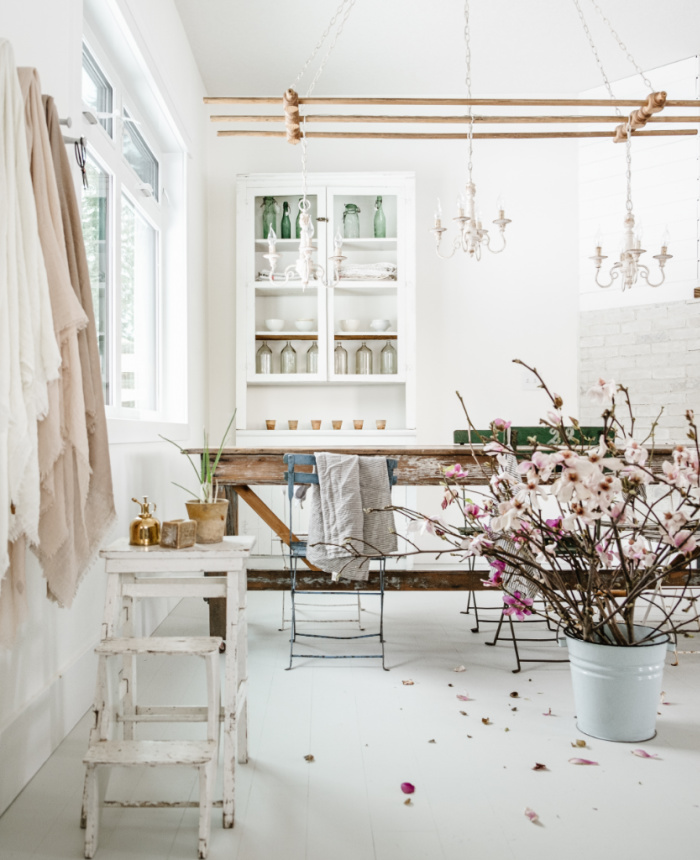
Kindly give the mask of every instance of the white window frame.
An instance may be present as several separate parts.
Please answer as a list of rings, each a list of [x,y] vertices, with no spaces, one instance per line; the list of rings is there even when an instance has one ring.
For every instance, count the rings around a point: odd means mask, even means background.
[[[158,433],[177,436],[187,429],[187,405],[164,403],[166,369],[171,363],[163,348],[168,340],[163,331],[165,316],[163,308],[164,239],[167,233],[163,203],[168,198],[163,188],[166,155],[157,144],[156,135],[151,132],[136,100],[123,85],[119,75],[88,26],[84,25],[83,41],[113,90],[112,136],[99,124],[83,123],[88,143],[88,153],[110,177],[108,233],[108,281],[110,288],[106,323],[109,379],[109,403],[106,408],[111,442],[155,441]],[[156,321],[154,334],[156,360],[155,377],[156,409],[148,410],[121,406],[121,234],[122,194],[127,197],[139,213],[157,232],[156,265]],[[122,118],[125,105],[130,117],[138,122],[137,128],[158,162],[159,188],[157,197],[144,195],[142,181],[122,154]],[[84,110],[91,110],[88,105],[83,105]]]

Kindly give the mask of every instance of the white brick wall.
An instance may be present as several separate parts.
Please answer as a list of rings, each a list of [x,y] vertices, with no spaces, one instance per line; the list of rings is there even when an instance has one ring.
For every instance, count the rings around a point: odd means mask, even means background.
[[[654,417],[664,408],[657,432],[657,442],[676,442],[685,440],[686,428],[684,418],[685,410],[692,407],[700,417],[700,299],[650,305],[581,312],[579,320],[579,371],[580,401],[579,418],[583,424],[596,424],[601,410],[586,397],[586,392],[598,378],[612,379],[629,387],[637,422],[634,435],[646,434]]]

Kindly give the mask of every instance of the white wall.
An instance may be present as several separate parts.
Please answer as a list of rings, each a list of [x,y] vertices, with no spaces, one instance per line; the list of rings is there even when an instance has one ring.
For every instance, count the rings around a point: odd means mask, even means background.
[[[99,633],[104,593],[103,563],[97,561],[85,577],[71,610],[60,609],[47,601],[39,567],[32,558],[27,572],[30,616],[13,649],[0,655],[0,813],[8,805],[90,705],[94,685],[93,648]],[[188,236],[187,255],[188,301],[187,328],[190,441],[198,441],[205,411],[204,303],[206,262],[204,254],[205,219],[203,86],[172,0],[86,0],[86,4],[113,8],[130,27],[136,46],[142,47],[149,70],[161,87],[188,150]],[[25,0],[3,5],[0,34],[13,42],[17,64],[38,67],[44,92],[54,95],[61,115],[73,117],[72,134],[81,132],[81,44],[83,20],[83,0]],[[158,503],[158,514],[165,518],[183,515],[183,494],[169,483],[188,474],[181,456],[152,432],[149,442],[110,445],[118,521],[109,540],[127,533],[128,524],[137,510],[130,497],[147,494]],[[144,612],[144,626],[151,629],[167,609],[163,604]]]
[[[431,228],[436,197],[442,200],[445,222],[451,217],[457,195],[466,182],[466,144],[451,142],[328,141],[309,141],[308,171],[340,171],[408,170],[416,173],[417,225],[417,293],[418,439],[421,444],[450,443],[453,429],[466,426],[454,393],[459,388],[479,425],[501,415],[519,423],[535,423],[545,403],[541,394],[522,390],[521,375],[510,359],[519,357],[536,365],[570,404],[576,401],[577,232],[577,162],[575,142],[475,142],[475,180],[485,222],[496,217],[496,199],[502,192],[507,202],[509,248],[499,256],[487,255],[479,264],[460,255],[447,262],[436,259]],[[213,124],[208,131],[209,312],[210,356],[209,400],[212,427],[223,429],[234,405],[235,245],[235,177],[236,173],[300,171],[300,150],[281,140],[216,138]],[[233,81],[230,89],[243,92],[245,87]]]

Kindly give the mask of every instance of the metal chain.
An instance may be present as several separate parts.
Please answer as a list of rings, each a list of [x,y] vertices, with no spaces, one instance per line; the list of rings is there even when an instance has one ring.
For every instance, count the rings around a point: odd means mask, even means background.
[[[344,14],[341,20],[325,55],[307,91],[306,97],[310,96],[320,76],[323,71],[331,53],[338,39],[342,32],[351,11],[355,4],[356,0],[344,0],[333,19],[334,21],[341,12],[343,5],[347,4],[345,10]]]
[[[464,30],[465,48],[467,98],[471,100],[472,96],[471,61],[470,32],[470,17],[469,0],[465,0],[464,11],[464,17],[465,21]],[[468,169],[469,183],[472,184],[472,170],[473,166],[472,162],[473,150],[473,128],[474,124],[473,107],[470,103],[468,107],[469,122],[468,137]]]
[[[596,0],[589,0],[607,26],[610,32],[617,42],[621,50],[640,76],[650,92],[654,92],[654,88],[642,69],[638,64],[627,47],[613,27],[609,20],[602,11]]]
[[[614,100],[615,96],[601,60],[596,46],[588,26],[580,5],[579,0],[572,0],[576,8],[591,49],[604,81],[605,86],[611,99]],[[618,116],[622,117],[622,112],[618,106],[615,110]]]
[[[343,9],[350,0],[342,0],[334,15],[331,19],[326,29],[323,33],[320,39],[302,68],[290,88],[296,90],[299,83],[307,68],[314,59],[321,48],[330,31],[335,24]]]

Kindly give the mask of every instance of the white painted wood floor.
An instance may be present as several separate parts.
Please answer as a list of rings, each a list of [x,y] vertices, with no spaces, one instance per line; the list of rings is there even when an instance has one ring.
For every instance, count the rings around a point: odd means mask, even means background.
[[[700,655],[682,656],[680,667],[667,666],[664,685],[667,705],[659,705],[658,738],[643,744],[616,744],[590,739],[586,750],[572,750],[571,743],[582,736],[575,727],[567,664],[533,664],[515,676],[510,646],[483,647],[487,634],[470,634],[471,618],[459,614],[466,600],[464,594],[389,594],[386,609],[387,661],[392,671],[383,673],[375,660],[361,666],[342,661],[315,662],[286,672],[287,634],[279,632],[280,593],[249,594],[250,688],[250,763],[238,769],[236,827],[223,831],[219,809],[214,812],[210,860],[463,860],[467,858],[651,860],[669,853],[696,858],[700,853]],[[83,719],[0,820],[1,860],[59,860],[82,857],[83,832],[78,826],[83,778],[82,758],[88,739],[88,717]],[[197,810],[103,810],[97,860],[192,860],[196,855]],[[193,659],[145,658],[140,675],[142,701],[200,704],[204,687],[202,667]],[[191,770],[146,771],[112,776],[110,797],[176,799],[198,796]],[[164,635],[200,635],[206,632],[206,605],[196,600],[182,601],[158,631]],[[598,767],[573,766],[567,759],[578,755],[600,762]],[[408,807],[399,785],[407,780],[417,787]],[[630,753],[637,746],[660,756],[660,760],[639,758]],[[526,806],[538,812],[541,825],[532,824],[524,814]],[[166,737],[162,727],[146,726],[151,737]],[[169,725],[167,738],[193,728]],[[562,657],[561,650],[547,646],[540,652]],[[532,771],[535,762],[545,763],[547,771]],[[376,617],[367,599],[368,621]],[[465,673],[452,671],[464,663]]]

